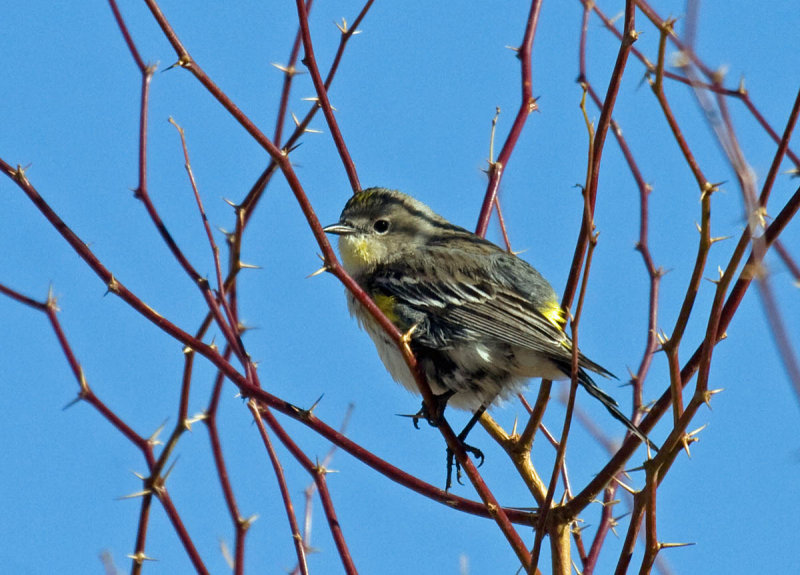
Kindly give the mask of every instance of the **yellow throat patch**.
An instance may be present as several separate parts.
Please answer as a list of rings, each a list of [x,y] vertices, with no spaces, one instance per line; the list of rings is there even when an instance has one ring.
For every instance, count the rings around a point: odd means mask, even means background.
[[[339,243],[339,248],[342,262],[347,270],[351,273],[355,273],[368,267],[374,262],[374,256],[369,248],[369,243],[366,237],[341,236]]]

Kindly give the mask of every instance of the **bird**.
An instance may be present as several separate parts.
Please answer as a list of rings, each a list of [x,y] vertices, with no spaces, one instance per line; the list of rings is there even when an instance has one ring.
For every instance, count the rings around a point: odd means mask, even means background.
[[[349,197],[337,222],[322,229],[327,233],[337,235],[342,266],[400,332],[407,334],[410,347],[443,411],[445,405],[476,413],[472,426],[486,409],[522,391],[530,378],[562,380],[571,378],[573,343],[565,331],[565,316],[553,287],[534,267],[516,255],[475,234],[446,220],[421,201],[395,190],[373,186]],[[354,295],[347,291],[348,309],[373,341],[382,362],[395,381],[417,395],[420,390],[397,345]],[[614,379],[612,372],[578,352],[577,382],[638,438],[657,449],[644,433],[620,410],[616,400],[598,386],[588,372]],[[422,405],[429,423],[436,424],[433,407]],[[462,444],[467,433],[459,434]]]

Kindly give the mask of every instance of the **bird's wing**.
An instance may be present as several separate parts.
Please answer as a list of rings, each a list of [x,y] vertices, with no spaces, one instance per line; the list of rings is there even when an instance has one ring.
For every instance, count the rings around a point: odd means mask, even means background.
[[[447,258],[438,257],[416,258],[425,262],[415,267],[399,268],[395,265],[385,270],[378,269],[370,279],[370,291],[394,298],[396,309],[409,327],[421,320],[425,322],[424,329],[415,332],[423,344],[435,346],[445,341],[443,334],[449,334],[449,339],[473,339],[477,336],[489,337],[566,361],[571,360],[571,343],[559,325],[560,309],[554,291],[528,264],[504,252],[475,258],[462,257],[450,251]],[[437,264],[441,269],[432,269]]]
[[[572,361],[572,343],[563,330],[556,296],[549,284],[528,264],[509,254],[480,257],[480,268],[473,264],[474,258],[458,258],[449,253],[450,260],[439,258],[420,258],[426,264],[405,268],[394,265],[391,270],[376,270],[369,282],[368,291],[393,298],[394,310],[406,330],[415,327],[413,339],[422,344],[437,348],[447,347],[455,340],[470,341],[482,336],[492,338],[541,353],[556,364],[565,374],[569,374]],[[615,376],[579,352],[578,381],[590,394],[601,402],[613,416],[654,449],[659,449],[619,409],[616,401],[599,387],[583,369],[588,369],[607,377]],[[432,268],[433,262],[447,267],[436,274]],[[486,266],[491,266],[492,276],[490,282]]]

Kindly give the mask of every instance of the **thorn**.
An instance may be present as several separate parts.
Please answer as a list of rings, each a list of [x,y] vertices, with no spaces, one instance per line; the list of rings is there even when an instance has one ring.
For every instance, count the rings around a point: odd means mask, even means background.
[[[695,545],[697,543],[689,542],[685,542],[681,543],[658,543],[659,548],[663,549],[664,548],[673,548],[691,546]]]
[[[163,487],[171,473],[177,464],[178,458],[177,458],[172,461],[170,466],[166,472],[158,483],[156,490],[163,488]]]
[[[319,460],[317,460],[315,465],[313,469],[314,469],[314,471],[322,476],[325,476],[328,472],[324,465],[320,464]]]
[[[235,562],[228,546],[224,539],[223,540],[220,536],[219,541],[220,551],[230,570],[233,571],[235,567]]]
[[[711,410],[710,400],[713,395],[723,392],[725,388],[717,388],[719,389],[710,390],[705,392],[704,402]],[[725,335],[726,337],[726,334],[722,334]]]
[[[629,477],[629,473],[640,471],[644,471],[646,469],[644,465],[639,465],[641,466],[637,466],[630,468],[628,468],[624,470],[625,475]]]
[[[718,192],[723,184],[727,183],[727,180],[723,180],[715,183],[713,183],[706,181],[703,186],[701,192],[701,200],[705,198],[706,195],[710,195],[716,192]]]
[[[693,443],[698,440],[689,436],[688,434],[684,434],[680,440],[682,444],[683,448],[686,453],[688,458],[691,458],[691,454],[689,446]]]
[[[156,559],[148,556],[143,552],[140,552],[135,554],[128,554],[127,557],[133,560],[138,563],[141,563],[145,561],[156,561]]]
[[[165,427],[167,422],[166,418],[164,421],[147,440],[149,444],[154,446],[164,444],[160,440],[159,442],[158,437]]]
[[[417,322],[406,332],[401,336],[401,343],[409,355],[414,355],[410,347],[410,344],[412,336],[420,324]]]
[[[111,293],[118,294],[119,292],[119,284],[112,274],[107,284],[107,293]]]
[[[765,228],[767,224],[766,222],[767,216],[766,208],[762,206],[759,206],[751,212],[749,219],[749,223],[752,228]]]
[[[131,473],[139,479],[143,481],[145,481],[145,476],[140,473],[135,471],[131,471]]]
[[[329,269],[327,265],[323,265],[322,267],[317,270],[306,276],[306,280],[307,279],[314,277],[323,273],[329,271]]]
[[[614,517],[610,518],[609,521],[611,530],[617,538],[619,535],[616,530],[616,528],[619,524],[619,520],[627,515],[629,515],[629,513],[625,513],[625,514],[619,516],[614,518]]]
[[[208,419],[208,413],[204,411],[184,420],[184,425],[187,430],[191,432],[191,425],[198,422],[204,421]]]
[[[630,513],[632,512],[628,511],[614,518],[615,521],[618,522],[622,519],[632,514]]]
[[[126,495],[117,498],[117,500],[123,500],[137,498],[152,494],[152,490],[148,489],[143,490]]]
[[[345,18],[342,18],[342,24],[335,23],[336,27],[340,30],[342,34],[347,34],[348,30],[347,22]]]
[[[12,178],[17,181],[24,185],[29,185],[29,181],[25,173],[27,169],[32,165],[30,163],[24,167],[18,164],[12,175]]]
[[[240,518],[239,521],[240,524],[245,531],[249,529],[252,524],[259,518],[258,514],[254,514],[246,518]]]
[[[312,128],[303,128],[303,132],[307,134],[323,134],[322,130],[316,130]],[[299,128],[302,123],[298,117],[292,111],[292,120],[295,126]],[[331,106],[332,109],[336,109],[334,108]]]
[[[74,399],[70,401],[62,407],[62,411],[65,411],[70,408],[84,399],[83,394],[79,393]]]
[[[724,82],[725,76],[728,72],[728,66],[721,66],[715,71],[714,71],[711,77],[714,84],[722,85]]]
[[[306,410],[306,413],[310,415],[314,413],[313,412],[320,403],[324,396],[324,392],[322,395],[320,395],[318,399],[313,403],[311,407]]]
[[[257,326],[250,326],[243,321],[240,320],[237,324],[237,329],[242,335],[247,332],[256,329],[261,329]],[[258,362],[254,362],[254,364],[257,368]]]
[[[621,487],[628,492],[633,495],[636,495],[637,491],[620,480],[614,476],[613,480]]]
[[[573,525],[571,528],[571,532],[575,534],[581,534],[583,530],[584,530],[591,526],[592,525],[588,524],[581,526]]]
[[[57,299],[54,293],[52,283],[48,288],[48,293],[46,301],[46,306],[50,309],[55,312],[60,312],[61,310],[57,304]]]
[[[303,142],[299,142],[287,150],[286,148],[282,149],[282,153],[283,155],[288,157],[288,155],[303,145]]]
[[[705,424],[700,427],[690,432],[688,432],[689,437],[694,437],[697,435],[709,425]]]
[[[719,277],[717,279],[705,278],[708,281],[716,285],[720,283],[724,276],[724,271],[719,265],[718,268],[718,275]]]
[[[609,525],[611,530],[617,538],[619,538],[619,534],[617,533],[616,528],[618,524],[616,520],[614,518],[610,518],[609,521]]]
[[[254,264],[250,264],[243,262],[240,261],[238,264],[241,269],[262,269],[262,267],[258,265]]]
[[[298,71],[294,66],[286,66],[273,62],[272,61],[271,65],[285,74],[290,78],[302,72]]]

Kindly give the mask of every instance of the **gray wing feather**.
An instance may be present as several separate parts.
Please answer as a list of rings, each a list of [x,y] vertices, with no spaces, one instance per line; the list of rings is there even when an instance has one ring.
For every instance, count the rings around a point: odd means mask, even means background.
[[[498,249],[498,254],[478,258],[479,269],[472,259],[450,252],[446,259],[438,256],[415,258],[415,261],[452,261],[452,265],[438,273],[423,264],[400,271],[395,263],[391,271],[377,270],[370,279],[370,289],[394,297],[399,310],[411,321],[425,315],[428,330],[433,341],[442,342],[441,334],[430,333],[444,330],[453,335],[473,338],[477,335],[495,338],[500,341],[532,350],[560,360],[571,360],[570,341],[562,330],[548,320],[539,309],[556,302],[555,293],[546,281],[527,263]],[[418,337],[425,338],[425,330],[417,330]],[[493,272],[492,282],[487,276],[487,269]],[[595,365],[587,365],[591,370]]]

